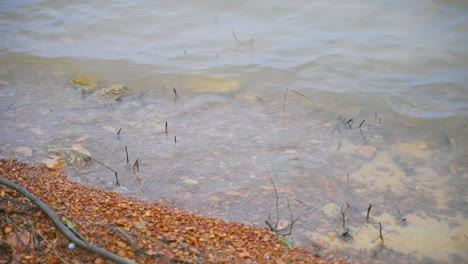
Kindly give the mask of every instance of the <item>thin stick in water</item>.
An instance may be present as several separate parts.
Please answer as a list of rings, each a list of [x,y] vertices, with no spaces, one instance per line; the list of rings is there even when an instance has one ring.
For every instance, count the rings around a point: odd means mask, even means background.
[[[139,159],[140,158],[137,158],[133,166],[134,170],[134,172],[136,167],[136,172],[139,172],[139,161],[138,163]]]
[[[175,135],[174,138],[174,143],[177,144],[177,139]]]
[[[266,169],[269,176],[271,182],[274,188],[275,195],[276,199],[276,223],[273,231],[277,232],[278,228],[279,220],[279,200],[277,190],[271,175],[268,169]]]
[[[165,125],[165,134],[167,138],[168,136],[168,123],[166,120]]]
[[[367,210],[366,222],[368,223],[369,221],[370,212],[372,207],[372,204],[370,204]]]
[[[345,123],[348,124],[350,129],[352,128],[353,122],[353,118],[350,119]]]
[[[361,127],[365,121],[365,119],[360,123],[359,128],[361,128]]]
[[[120,135],[122,128],[120,128],[117,134],[118,135],[118,139],[120,139]]]
[[[115,173],[116,181],[116,185],[119,185],[118,175],[116,171],[107,166],[101,162],[90,156],[87,157],[89,157],[94,161],[98,163],[108,169],[114,172]]]
[[[287,93],[289,88],[286,88],[284,96],[283,109],[284,112],[285,110],[287,96]]]
[[[175,96],[174,97],[174,101],[177,102],[178,95],[176,90],[174,87],[173,90]]]
[[[346,223],[345,222],[345,215],[343,211],[343,207],[341,207],[342,220],[343,230],[345,230]]]
[[[125,146],[126,155],[126,159],[128,165],[129,163],[129,159],[127,146]]]
[[[239,45],[243,44],[238,40],[238,39],[235,33],[234,27],[232,33],[234,38],[238,44]]]
[[[384,245],[384,241],[382,233],[382,226],[380,221],[379,224],[379,235],[381,242],[382,247]]]
[[[405,222],[407,219],[403,217],[399,209],[397,207],[397,210],[399,214],[402,219],[401,222]]]
[[[310,98],[299,92],[295,90],[291,90],[294,92],[304,97],[310,101],[312,101]]]

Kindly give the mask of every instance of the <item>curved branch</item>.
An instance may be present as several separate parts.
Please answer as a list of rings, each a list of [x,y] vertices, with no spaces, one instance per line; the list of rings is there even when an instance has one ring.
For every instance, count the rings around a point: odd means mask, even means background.
[[[98,247],[80,239],[71,231],[56,217],[54,212],[44,203],[36,197],[27,191],[16,184],[6,179],[0,178],[0,184],[4,185],[16,191],[29,199],[33,203],[39,207],[45,215],[49,218],[59,231],[60,231],[72,242],[78,246],[84,249],[94,253],[98,254],[103,257],[107,258],[117,263],[122,264],[137,264],[137,263],[119,256],[102,248]]]

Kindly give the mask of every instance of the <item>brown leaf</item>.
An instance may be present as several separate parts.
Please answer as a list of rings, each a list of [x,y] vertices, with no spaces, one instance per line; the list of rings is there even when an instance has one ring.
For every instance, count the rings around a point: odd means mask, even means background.
[[[127,244],[121,241],[117,240],[117,245],[122,248],[128,247],[127,246]]]
[[[77,151],[89,156],[91,155],[89,151],[81,145],[79,144],[74,144],[73,146],[72,144],[72,148]]]
[[[135,227],[142,230],[146,230],[146,226],[148,222],[146,221],[141,220],[139,221],[135,221],[134,224]]]
[[[26,248],[29,244],[31,239],[29,232],[21,232],[18,234],[14,233],[9,235],[7,238],[7,242],[11,245],[18,250],[26,250]]]

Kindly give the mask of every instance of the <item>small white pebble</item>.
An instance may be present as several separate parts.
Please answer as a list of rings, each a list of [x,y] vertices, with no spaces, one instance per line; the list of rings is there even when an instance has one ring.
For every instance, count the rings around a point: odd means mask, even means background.
[[[70,243],[68,246],[68,248],[72,250],[73,249],[75,248],[75,244],[74,243]]]

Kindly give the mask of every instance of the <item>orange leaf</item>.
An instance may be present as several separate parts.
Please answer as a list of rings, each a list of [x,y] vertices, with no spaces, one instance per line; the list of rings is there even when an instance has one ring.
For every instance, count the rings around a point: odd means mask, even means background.
[[[246,251],[245,251],[241,253],[240,252],[239,257],[244,258],[250,258],[251,257],[249,253]]]
[[[199,240],[196,238],[191,238],[192,243],[196,246],[199,246]]]
[[[128,245],[127,244],[121,241],[117,241],[117,245],[122,248],[124,248]]]

